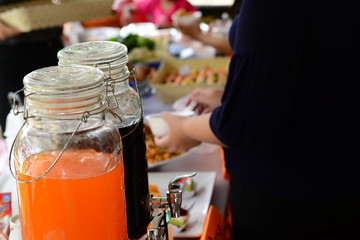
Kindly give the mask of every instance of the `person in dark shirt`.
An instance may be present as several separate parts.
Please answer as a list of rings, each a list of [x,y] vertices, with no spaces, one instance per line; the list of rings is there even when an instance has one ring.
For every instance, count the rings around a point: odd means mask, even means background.
[[[274,0],[244,0],[240,13],[234,20],[229,36],[233,51],[227,83],[219,106],[209,113],[190,118],[162,114],[170,129],[169,134],[162,138],[156,138],[156,143],[161,147],[167,147],[173,150],[188,149],[197,145],[202,141],[216,143],[223,146],[227,170],[231,177],[229,199],[232,211],[233,239],[263,239],[267,238],[288,239],[336,239],[359,238],[360,216],[359,160],[360,132],[360,118],[357,110],[360,102],[360,4],[358,0],[332,1],[316,0],[296,1]]]
[[[48,66],[57,65],[57,52],[63,48],[62,35],[62,26],[46,29],[37,30],[29,32],[22,33],[16,29],[6,24],[0,20],[0,126],[4,132],[5,130],[6,117],[10,110],[10,104],[7,98],[8,92],[15,92],[19,90],[23,87],[22,81],[24,76],[33,70]],[[0,5],[7,3],[11,1],[0,1]]]

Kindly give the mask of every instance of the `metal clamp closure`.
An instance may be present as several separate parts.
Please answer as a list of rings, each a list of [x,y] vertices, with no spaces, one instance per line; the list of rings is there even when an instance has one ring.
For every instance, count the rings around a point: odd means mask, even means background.
[[[24,183],[30,183],[38,180],[44,177],[56,164],[69,145],[73,138],[75,134],[79,129],[82,124],[82,123],[86,123],[88,119],[91,115],[90,112],[84,112],[77,127],[76,127],[60,152],[54,161],[46,171],[39,176],[31,180],[27,181],[23,181],[19,179],[17,175],[13,172],[12,167],[12,155],[15,143],[17,141],[19,134],[22,130],[26,123],[26,120],[24,123],[17,134],[12,144],[10,149],[9,160],[9,166],[10,172],[17,182]]]
[[[105,99],[109,109],[114,110],[118,108],[119,106],[119,104],[115,95],[115,80],[112,76],[111,69],[111,62],[102,62],[104,63],[99,63],[95,64],[94,68],[100,68],[101,65],[105,65],[107,68],[107,76],[105,75],[106,78],[104,80],[106,84],[106,95]],[[108,93],[111,93],[111,97],[112,97],[115,103],[115,106],[112,108],[110,108],[110,103],[111,101],[109,97]],[[117,118],[119,118],[121,119],[118,115]]]

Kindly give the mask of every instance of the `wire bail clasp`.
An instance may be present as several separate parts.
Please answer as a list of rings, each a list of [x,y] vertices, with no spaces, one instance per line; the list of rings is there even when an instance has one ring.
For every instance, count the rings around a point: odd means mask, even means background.
[[[59,154],[54,161],[46,171],[39,176],[35,178],[28,181],[23,181],[18,178],[17,174],[13,172],[12,165],[12,158],[15,142],[16,142],[18,138],[20,133],[24,127],[26,123],[26,120],[23,124],[17,134],[11,146],[9,156],[9,166],[10,172],[17,182],[24,183],[31,183],[36,181],[44,177],[57,163],[69,145],[76,133],[79,129],[82,124],[82,123],[86,123],[91,114],[89,111],[85,111],[82,115],[79,123],[61,150]],[[15,172],[16,170],[16,166],[14,166],[15,168]]]
[[[115,80],[112,76],[111,69],[111,62],[106,62],[102,63],[97,63],[96,62],[95,67],[100,69],[100,67],[98,66],[104,65],[107,67],[107,71],[108,71],[106,78],[104,80],[106,84],[106,95],[105,99],[109,109],[114,110],[118,108],[119,106],[119,104],[115,95]],[[108,93],[111,93],[111,97],[113,98],[115,105],[112,109],[111,106],[111,101],[109,96]]]
[[[23,105],[19,96],[19,93],[24,92],[25,88],[24,86],[23,88],[15,92],[16,93],[9,94],[9,97],[12,97],[12,110],[14,115],[16,116],[21,113],[23,113],[23,119],[25,120],[29,118],[33,118],[35,117],[31,115],[30,116],[26,107],[26,103],[27,97],[31,95],[32,94],[25,95],[24,98],[24,103]],[[19,110],[19,106],[23,106],[23,110],[21,111]]]

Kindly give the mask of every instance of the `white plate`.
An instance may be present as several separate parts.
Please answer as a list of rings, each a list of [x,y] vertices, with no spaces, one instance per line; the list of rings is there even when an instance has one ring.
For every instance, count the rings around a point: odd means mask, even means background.
[[[216,177],[216,172],[197,172],[196,176],[193,178],[195,182],[196,186],[196,192],[195,196],[189,199],[183,198],[184,206],[187,202],[191,202],[195,201],[195,204],[190,211],[190,216],[187,228],[181,232],[174,232],[174,237],[191,238],[200,237],[203,229],[205,219],[207,214],[211,199]],[[170,180],[178,176],[191,173],[190,171],[188,172],[149,172],[149,183],[152,184],[157,185],[162,196],[166,196],[167,187]]]
[[[109,39],[110,38],[119,37],[120,32],[121,28],[113,27],[94,27],[92,28],[88,28],[79,34],[79,40],[80,42],[91,41],[105,41]]]
[[[177,100],[173,103],[172,108],[177,111],[192,111],[193,113],[193,109],[196,105],[196,103],[195,102],[191,102],[188,106],[185,106],[185,104],[187,100],[188,96],[185,96]]]
[[[125,26],[121,28],[120,32],[120,36],[123,38],[124,38],[130,34],[134,34],[145,37],[148,37],[155,34],[157,31],[157,27],[153,24],[155,23],[148,22],[145,22],[141,23],[132,23]]]
[[[153,163],[148,163],[148,169],[151,170],[160,166],[167,164],[167,163],[183,159],[184,158],[190,154],[192,150],[197,148],[198,147],[194,147],[194,148],[189,150],[189,151],[182,153],[182,154],[175,157],[170,158],[166,160],[161,161]]]
[[[200,11],[196,11],[194,12],[185,14],[187,15],[178,16],[176,13],[171,16],[173,17],[171,17],[174,23],[174,24],[185,25],[189,25],[193,24],[202,17],[202,12]]]

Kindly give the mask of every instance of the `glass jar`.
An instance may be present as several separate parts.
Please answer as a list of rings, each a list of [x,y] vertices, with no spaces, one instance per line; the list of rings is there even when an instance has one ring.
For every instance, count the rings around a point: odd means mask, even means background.
[[[148,169],[146,154],[146,148],[142,106],[140,96],[129,84],[129,79],[130,73],[126,65],[128,60],[127,53],[127,47],[119,42],[107,41],[93,41],[91,42],[84,42],[71,45],[59,51],[58,56],[60,66],[73,65],[87,65],[94,66],[103,71],[106,76],[108,99],[108,103],[111,110],[106,114],[106,118],[112,121],[119,130],[122,137],[123,150],[125,174],[125,189],[127,205],[127,216],[128,234],[130,239],[136,239],[145,234],[150,220]]]
[[[24,77],[24,90],[25,98],[24,113],[25,123],[19,132],[14,144],[12,155],[15,159],[15,166],[23,240],[42,240],[55,239],[60,240],[97,239],[127,239],[126,206],[124,183],[124,168],[122,158],[121,138],[115,126],[109,121],[105,120],[106,96],[103,72],[95,68],[83,66],[67,67],[52,66],[33,71]]]

